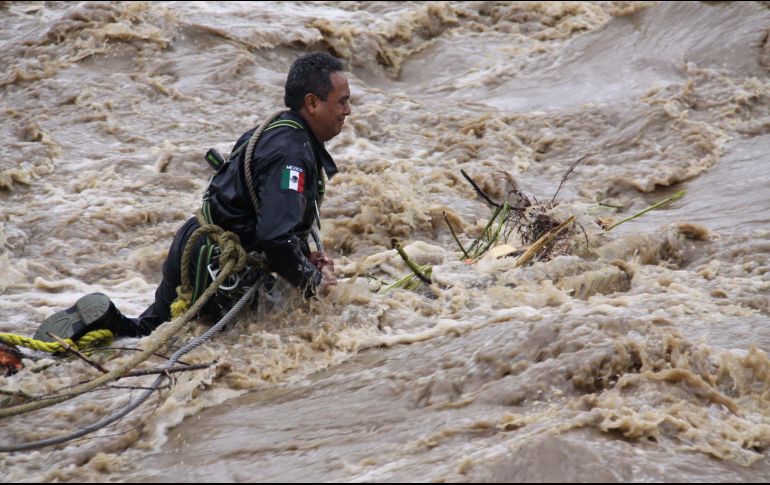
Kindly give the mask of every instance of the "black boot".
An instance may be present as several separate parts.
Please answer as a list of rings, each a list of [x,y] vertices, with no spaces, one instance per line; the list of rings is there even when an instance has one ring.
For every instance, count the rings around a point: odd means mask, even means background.
[[[58,312],[47,318],[35,333],[34,339],[48,342],[55,342],[53,338],[48,335],[48,332],[62,339],[69,339],[76,340],[90,331],[100,329],[110,329],[114,332],[113,328],[118,327],[124,318],[106,295],[99,293],[94,293],[81,297],[72,307]]]

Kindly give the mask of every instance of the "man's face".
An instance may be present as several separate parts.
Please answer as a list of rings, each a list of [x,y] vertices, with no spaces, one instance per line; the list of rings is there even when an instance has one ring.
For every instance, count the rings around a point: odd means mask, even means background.
[[[317,97],[313,96],[314,99],[306,99],[306,107],[310,116],[309,122],[315,134],[321,142],[328,141],[340,133],[344,123],[346,116],[350,115],[351,111],[349,103],[350,91],[346,77],[340,72],[333,72],[330,77],[332,88],[325,101]]]

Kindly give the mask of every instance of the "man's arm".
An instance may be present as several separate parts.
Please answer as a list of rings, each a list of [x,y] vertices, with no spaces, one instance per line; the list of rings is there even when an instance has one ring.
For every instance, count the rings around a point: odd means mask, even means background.
[[[322,273],[311,263],[301,250],[300,240],[295,235],[283,240],[271,241],[263,244],[263,250],[268,261],[269,268],[277,273],[299,289],[303,289],[306,297],[312,296],[321,284],[323,279]]]
[[[257,189],[260,199],[260,213],[257,219],[256,234],[260,247],[266,255],[269,267],[296,287],[305,290],[306,297],[314,294],[323,279],[322,274],[309,259],[306,244],[297,234],[303,227],[303,220],[307,204],[312,203],[305,177],[311,178],[308,173],[309,165],[301,156],[285,156],[267,165],[256,178]]]

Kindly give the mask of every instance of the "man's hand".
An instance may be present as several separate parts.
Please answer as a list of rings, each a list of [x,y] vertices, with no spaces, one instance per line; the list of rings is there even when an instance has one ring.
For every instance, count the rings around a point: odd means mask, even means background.
[[[328,256],[325,252],[321,251],[315,251],[311,253],[309,258],[312,264],[320,271],[322,271],[324,267],[330,267],[333,274],[334,267],[334,263],[332,258]]]
[[[333,259],[324,252],[320,251],[316,251],[311,253],[309,258],[311,262],[322,274],[322,280],[317,293],[321,296],[326,296],[329,292],[330,286],[334,286],[337,284],[337,280],[334,274],[334,264]]]
[[[325,266],[331,266],[333,273],[334,271],[334,260],[327,254],[323,251],[313,251],[310,255],[310,262],[320,271]]]

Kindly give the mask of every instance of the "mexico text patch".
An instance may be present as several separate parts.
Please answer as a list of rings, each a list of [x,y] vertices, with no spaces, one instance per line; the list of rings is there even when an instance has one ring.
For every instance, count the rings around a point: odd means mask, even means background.
[[[281,189],[288,190],[293,190],[303,194],[304,188],[304,173],[301,168],[293,166],[287,166],[282,170],[281,185]]]

